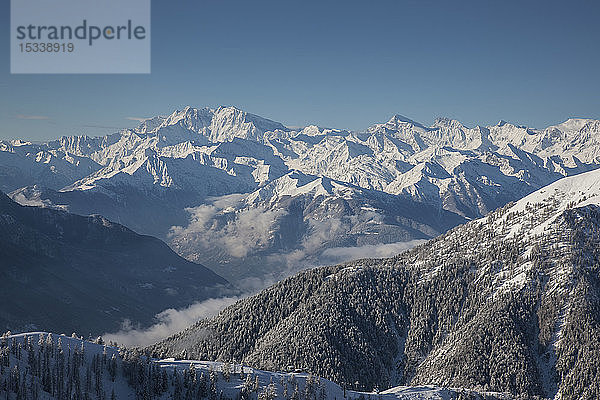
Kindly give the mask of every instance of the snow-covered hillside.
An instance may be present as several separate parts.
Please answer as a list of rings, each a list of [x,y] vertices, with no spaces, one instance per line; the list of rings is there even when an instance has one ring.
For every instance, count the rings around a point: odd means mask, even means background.
[[[324,222],[306,203],[308,191],[314,190],[311,198],[319,198],[317,209],[327,202],[340,205],[323,240],[327,247],[350,249],[347,253],[361,253],[357,248],[374,244],[392,246],[432,237],[449,229],[444,223],[422,224],[417,214],[372,205],[374,197],[398,196],[405,204],[420,203],[426,208],[419,211],[421,215],[453,214],[453,225],[481,216],[561,178],[600,167],[600,120],[574,119],[540,130],[500,121],[496,126],[467,127],[455,120],[440,117],[429,127],[397,114],[388,121],[358,132],[309,126],[302,129],[290,129],[281,124],[232,107],[220,107],[216,109],[187,107],[169,115],[150,118],[137,127],[99,138],[83,136],[65,137],[41,145],[23,141],[0,142],[0,189],[13,192],[12,197],[27,204],[63,206],[72,212],[84,214],[98,213],[140,232],[171,239],[182,254],[221,271],[235,265],[249,265],[250,272],[270,257],[306,259],[308,264],[329,261],[322,257],[323,245],[307,251],[307,245],[322,226],[314,228],[314,221]],[[260,225],[249,245],[240,251],[238,246],[213,247],[197,234],[198,210],[215,218],[206,221],[207,230],[222,230],[223,213],[227,214],[227,237],[244,241],[245,230],[235,225],[247,215],[260,215]],[[412,233],[373,236],[370,227],[362,222],[371,220],[373,209],[392,231],[403,230],[417,220]],[[336,185],[355,193],[362,191],[359,208],[349,204]],[[285,227],[288,220],[304,223],[299,237],[289,234],[298,227]],[[218,207],[232,201],[231,195],[242,195],[244,206]],[[298,210],[280,206],[284,197],[288,203],[301,202]],[[314,177],[309,185],[290,176]],[[240,271],[233,266],[229,278]],[[373,255],[363,248],[363,256]],[[326,182],[336,182],[330,189]]]
[[[162,360],[150,359],[136,351],[120,350],[113,346],[105,345],[99,339],[92,343],[76,337],[40,332],[32,332],[16,335],[5,334],[0,339],[0,397],[8,399],[41,399],[45,400],[71,398],[126,399],[247,399],[328,400],[339,399],[362,400],[368,398],[376,398],[382,400],[426,399],[437,400],[456,399],[459,395],[471,399],[484,399],[476,391],[430,387],[398,387],[379,393],[363,393],[345,389],[334,383],[305,372],[266,372],[238,364],[202,361],[166,359]],[[509,398],[500,394],[487,393],[485,399]]]

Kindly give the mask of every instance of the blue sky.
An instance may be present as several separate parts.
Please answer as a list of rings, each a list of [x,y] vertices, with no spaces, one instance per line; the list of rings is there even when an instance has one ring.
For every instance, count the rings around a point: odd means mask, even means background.
[[[313,124],[351,129],[363,129],[398,113],[429,125],[438,115],[456,118],[468,125],[496,123],[500,119],[540,128],[575,116],[600,119],[600,23],[600,1],[351,1],[314,1],[152,0],[152,73],[148,75],[9,75],[9,0],[1,0],[0,19],[0,138],[23,138],[39,140],[74,134],[100,135],[137,124],[133,119],[168,113],[185,105],[202,106],[234,105],[250,112],[294,126]]]

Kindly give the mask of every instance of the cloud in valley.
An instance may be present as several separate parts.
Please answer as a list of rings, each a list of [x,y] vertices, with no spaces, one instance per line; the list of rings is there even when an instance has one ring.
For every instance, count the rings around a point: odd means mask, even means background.
[[[323,260],[330,260],[330,262],[343,262],[363,258],[383,258],[392,257],[401,253],[409,249],[426,242],[426,240],[412,240],[407,242],[399,242],[386,244],[366,245],[355,247],[339,247],[326,249],[322,254]]]
[[[213,204],[195,207],[187,210],[190,214],[190,222],[186,227],[176,226],[171,228],[170,239],[175,239],[179,237],[185,237],[187,241],[191,241],[200,246],[206,248],[219,247],[232,257],[240,258],[245,257],[253,251],[262,247],[267,246],[271,238],[273,227],[277,220],[287,213],[281,209],[270,210],[262,208],[239,209],[234,212],[227,210],[232,203],[237,202],[236,198],[220,199]]]
[[[145,346],[150,345],[181,331],[198,321],[202,319],[212,317],[226,307],[238,301],[241,297],[225,297],[211,299],[193,304],[186,308],[178,310],[172,309],[167,309],[156,315],[157,323],[147,328],[133,327],[130,321],[125,320],[120,331],[113,333],[107,333],[101,336],[107,341],[114,341],[121,345],[130,347],[135,346]]]

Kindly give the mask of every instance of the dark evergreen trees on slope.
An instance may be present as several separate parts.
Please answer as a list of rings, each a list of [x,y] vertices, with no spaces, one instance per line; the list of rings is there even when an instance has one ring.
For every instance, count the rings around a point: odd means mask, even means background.
[[[0,192],[0,305],[0,329],[25,331],[39,328],[61,332],[84,331],[98,334],[119,329],[124,318],[145,325],[153,323],[156,314],[168,308],[179,308],[204,299],[231,293],[231,287],[225,280],[203,266],[192,263],[178,256],[164,243],[153,237],[139,235],[123,226],[109,221],[100,216],[85,217],[51,209],[20,206]]]
[[[430,384],[510,392],[514,394],[552,396],[559,390],[564,398],[596,398],[600,389],[598,358],[600,351],[599,307],[600,289],[599,279],[600,209],[594,205],[568,210],[552,220],[540,232],[532,230],[551,216],[558,204],[549,202],[527,206],[526,210],[511,210],[509,205],[486,218],[455,229],[447,234],[394,258],[385,260],[366,260],[308,271],[292,277],[230,307],[214,318],[202,321],[150,348],[156,356],[175,356],[184,351],[193,358],[221,360],[237,359],[259,368],[282,369],[289,365],[304,369],[347,386],[365,389],[383,388],[398,384]]]
[[[338,386],[312,375],[278,374],[268,374],[235,365],[186,362],[156,361],[136,349],[117,349],[73,338],[43,333],[34,335],[0,337],[0,398],[11,400],[60,400],[65,399],[78,400],[135,399],[140,400],[165,399],[184,400],[191,399],[214,400],[273,400],[277,398],[284,400],[332,400],[344,398],[351,400],[365,400],[372,397],[361,393],[344,391]],[[492,400],[508,398],[459,389],[455,390],[437,389],[437,393],[444,393],[444,398],[455,399]]]

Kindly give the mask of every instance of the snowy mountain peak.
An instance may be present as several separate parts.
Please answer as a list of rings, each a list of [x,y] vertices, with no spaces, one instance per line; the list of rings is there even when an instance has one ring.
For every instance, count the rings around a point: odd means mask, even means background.
[[[186,106],[182,111],[176,110],[163,121],[162,124],[157,127],[157,130],[163,127],[175,125],[179,124],[183,127],[193,131],[198,132],[209,124],[213,114],[212,110],[208,108],[199,109]]]
[[[436,118],[432,127],[433,128],[441,127],[446,128],[460,129],[464,128],[463,124],[460,121],[453,119],[445,117],[440,117]]]
[[[554,126],[562,131],[580,131],[587,125],[594,122],[599,122],[594,120],[582,118],[570,118],[562,123]]]
[[[246,112],[234,106],[220,106],[215,109],[207,108],[196,108],[187,106],[180,110],[176,110],[169,115],[150,118],[142,122],[133,132],[143,135],[157,136],[161,142],[168,144],[176,144],[186,141],[197,141],[201,144],[227,142],[239,138],[261,142],[265,140],[264,133],[271,131],[290,131],[284,125]]]
[[[330,178],[307,175],[298,171],[292,171],[285,175],[264,186],[248,196],[247,201],[249,204],[261,201],[268,201],[272,202],[277,201],[286,196],[293,197],[304,195],[309,195],[316,197],[321,195],[326,196],[334,195],[334,187]]]
[[[425,127],[421,124],[404,116],[399,114],[396,114],[390,118],[387,122],[386,125],[392,126],[396,126],[395,127],[407,124],[412,125],[423,128]]]
[[[20,146],[31,145],[32,143],[28,141],[26,141],[19,139],[14,139],[16,140],[11,140],[9,141],[11,145],[18,147]]]
[[[254,192],[262,188],[265,196],[279,199],[284,194],[314,200],[313,192],[337,199],[344,198],[346,190],[335,185],[375,191],[388,195],[404,195],[463,217],[476,218],[564,177],[591,170],[600,166],[600,121],[573,119],[544,130],[537,130],[504,123],[495,126],[468,128],[455,119],[439,118],[428,128],[402,115],[395,115],[387,123],[377,124],[361,132],[351,132],[312,125],[299,130],[290,130],[281,124],[231,106],[196,108],[189,106],[166,115],[147,119],[136,129],[129,129],[100,138],[73,136],[42,144],[0,142],[0,189],[10,192],[37,184],[53,190],[61,190],[61,195],[52,194],[54,204],[67,205],[80,204],[79,213],[103,213],[142,231],[162,235],[168,228],[147,227],[150,221],[142,213],[120,212],[118,207],[105,205],[114,202],[136,204],[138,190],[152,194],[158,204],[170,196],[177,197],[181,208],[201,205],[210,197]],[[277,180],[293,170],[311,177],[308,182]],[[85,191],[85,197],[98,197],[97,204],[77,199]],[[360,207],[343,212],[361,213]],[[269,191],[272,183],[278,190]]]

